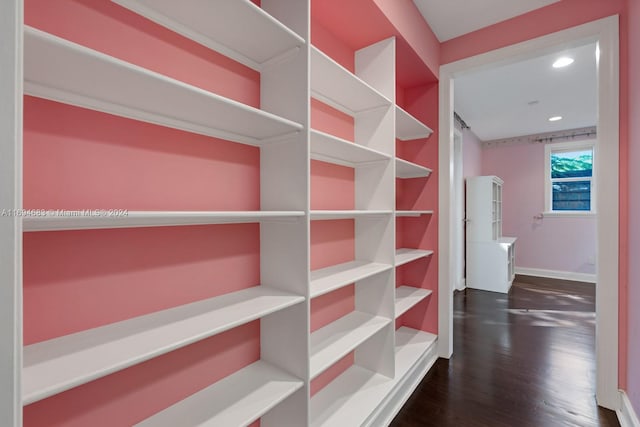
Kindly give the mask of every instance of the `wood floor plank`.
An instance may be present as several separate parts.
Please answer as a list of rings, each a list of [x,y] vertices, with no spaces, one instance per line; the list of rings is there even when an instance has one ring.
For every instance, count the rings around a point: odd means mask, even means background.
[[[517,277],[509,295],[469,289],[454,294],[454,355],[450,360],[439,359],[392,423],[392,427],[424,427],[428,426],[449,427],[565,427],[600,427],[619,426],[615,413],[597,406],[595,400],[595,288],[593,284],[524,277]]]

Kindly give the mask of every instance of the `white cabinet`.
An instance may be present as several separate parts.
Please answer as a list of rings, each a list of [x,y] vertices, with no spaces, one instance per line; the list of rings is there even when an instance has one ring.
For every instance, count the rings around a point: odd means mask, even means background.
[[[498,177],[492,176],[467,177],[466,184],[466,264],[467,268],[466,277],[466,285],[471,288],[504,293],[508,292],[514,279],[515,249],[516,237],[502,237],[502,189],[503,181]]]

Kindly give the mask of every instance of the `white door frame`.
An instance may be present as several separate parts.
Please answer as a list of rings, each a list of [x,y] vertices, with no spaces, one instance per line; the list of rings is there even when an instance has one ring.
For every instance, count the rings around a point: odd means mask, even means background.
[[[463,132],[454,128],[454,144],[453,159],[454,165],[453,174],[454,186],[457,190],[453,201],[454,205],[454,242],[456,253],[454,261],[453,291],[458,290],[464,290],[465,286],[465,253],[464,249],[465,243],[465,227],[464,188],[464,173],[463,168],[464,164],[463,160],[464,156],[463,151]]]
[[[555,51],[560,47],[570,47],[597,41],[600,50],[598,77],[598,148],[600,166],[596,181],[600,190],[596,204],[597,218],[596,366],[596,397],[599,405],[615,410],[621,406],[618,388],[618,360],[619,346],[618,315],[619,203],[619,19],[616,15],[599,20],[440,66],[439,95],[439,258],[439,328],[438,349],[440,357],[450,358],[453,350],[453,284],[456,248],[451,244],[454,231],[450,214],[454,209],[453,162],[453,143],[454,133],[453,104],[454,78],[464,73],[494,66],[516,62],[531,57]]]

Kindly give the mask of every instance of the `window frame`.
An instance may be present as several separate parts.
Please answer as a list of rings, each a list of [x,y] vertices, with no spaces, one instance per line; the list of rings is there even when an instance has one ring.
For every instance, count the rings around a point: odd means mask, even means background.
[[[596,214],[596,205],[597,189],[596,187],[597,163],[596,140],[586,140],[557,143],[551,143],[545,144],[545,197],[544,216],[561,216],[565,217],[578,216],[591,216]],[[589,180],[591,183],[591,189],[590,210],[553,210],[552,196],[553,198],[551,171],[551,154],[558,152],[577,151],[591,149],[593,156],[592,173],[592,177],[582,177],[568,180],[582,181]]]

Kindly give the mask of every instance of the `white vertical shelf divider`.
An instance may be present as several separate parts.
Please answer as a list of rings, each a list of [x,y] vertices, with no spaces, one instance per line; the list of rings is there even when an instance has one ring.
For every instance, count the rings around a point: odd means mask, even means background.
[[[22,75],[23,1],[11,0],[0,3],[0,38],[2,46],[0,50],[0,66],[3,71],[3,77],[0,81],[0,108],[3,112],[0,116],[0,139],[2,143],[2,154],[0,158],[0,168],[2,175],[0,182],[0,206],[8,211],[22,209],[22,119],[23,79]],[[3,385],[0,389],[0,425],[13,426],[22,426],[21,384],[22,354],[22,226],[19,215],[0,215],[0,290],[0,310],[3,314],[3,320],[0,324],[0,376],[3,380]]]
[[[272,113],[303,125],[303,130],[294,137],[277,144],[272,144],[261,149],[260,167],[261,185],[261,209],[290,208],[305,212],[305,220],[294,223],[274,222],[261,224],[261,281],[290,292],[305,296],[305,303],[263,318],[261,325],[261,359],[303,380],[303,386],[261,418],[261,426],[268,427],[307,425],[309,418],[309,312],[309,278],[310,256],[309,224],[310,176],[309,164],[310,84],[309,80],[310,54],[310,2],[291,2],[287,0],[262,0],[261,7],[280,22],[292,29],[299,38],[306,41],[293,57],[289,56],[286,60],[272,61],[261,70],[261,108]],[[255,35],[250,43],[255,44]]]

